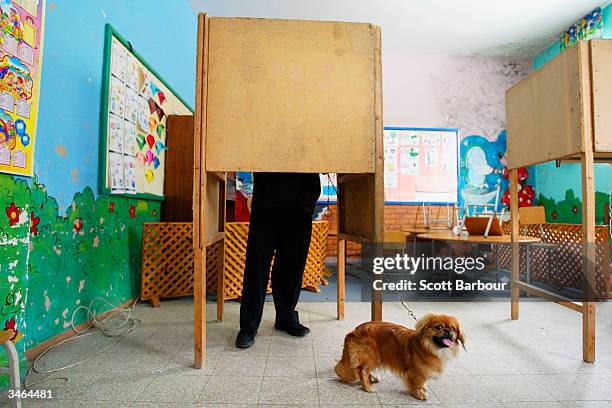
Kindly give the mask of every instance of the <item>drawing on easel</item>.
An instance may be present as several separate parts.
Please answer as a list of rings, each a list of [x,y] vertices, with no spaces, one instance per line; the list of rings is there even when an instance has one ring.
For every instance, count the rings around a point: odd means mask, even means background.
[[[432,128],[414,128],[384,127],[385,143],[392,140],[399,139],[399,147],[385,145],[385,200],[389,203],[456,203],[458,198],[458,141],[459,133],[457,129]]]

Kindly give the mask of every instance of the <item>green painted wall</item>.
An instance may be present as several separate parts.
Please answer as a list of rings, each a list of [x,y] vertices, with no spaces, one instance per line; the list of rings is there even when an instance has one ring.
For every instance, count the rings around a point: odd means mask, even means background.
[[[19,352],[22,356],[25,350],[69,329],[72,313],[80,305],[85,305],[97,297],[103,297],[115,305],[138,296],[140,288],[139,274],[141,261],[142,222],[159,221],[160,202],[108,196],[95,197],[90,187],[74,195],[72,203],[64,213],[59,212],[57,202],[35,178],[30,185],[24,180],[0,173],[0,260],[0,326],[10,327],[14,318]],[[85,314],[78,314],[75,320],[77,324],[86,320]],[[0,377],[0,385],[7,385],[6,377]]]

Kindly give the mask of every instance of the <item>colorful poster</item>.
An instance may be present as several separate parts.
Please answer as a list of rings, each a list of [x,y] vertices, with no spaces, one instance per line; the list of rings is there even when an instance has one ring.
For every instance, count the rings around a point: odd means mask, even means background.
[[[40,88],[45,0],[0,0],[0,146],[0,172],[28,176],[33,176],[34,155]]]
[[[394,138],[388,136],[384,138],[385,144],[385,202],[400,203],[456,203],[458,198],[458,131],[454,129],[422,128],[384,128],[385,135],[397,134],[399,138],[399,147],[389,146],[386,143]]]
[[[107,108],[105,112],[106,139],[102,145],[107,147],[101,160],[105,160],[107,170],[102,192],[129,194],[144,194],[163,197],[166,145],[166,125],[167,115],[174,114],[188,115],[193,113],[185,104],[161,79],[157,77],[137,55],[128,49],[114,33],[111,27],[107,25],[106,65],[108,69],[106,83]]]

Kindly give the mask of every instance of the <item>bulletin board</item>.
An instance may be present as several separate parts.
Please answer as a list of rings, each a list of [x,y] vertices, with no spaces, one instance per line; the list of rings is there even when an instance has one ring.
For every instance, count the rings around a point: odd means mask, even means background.
[[[0,172],[25,176],[33,176],[37,120],[39,106],[42,60],[45,0],[0,0],[0,152]]]
[[[458,162],[459,130],[447,128],[424,128],[384,127],[384,162],[385,202],[390,204],[411,203],[427,203],[436,204],[457,203],[458,197]]]
[[[193,114],[192,109],[155,71],[111,25],[107,23],[105,35],[100,140],[100,191],[105,194],[119,194],[154,199],[163,199],[166,146],[166,121],[168,115],[184,115]]]

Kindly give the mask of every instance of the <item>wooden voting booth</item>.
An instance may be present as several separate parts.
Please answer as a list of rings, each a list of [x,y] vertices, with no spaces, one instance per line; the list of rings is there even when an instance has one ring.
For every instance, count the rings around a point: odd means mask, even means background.
[[[224,218],[223,201],[226,171],[338,173],[339,245],[338,275],[339,319],[344,316],[344,277],[346,240],[382,242],[384,224],[383,143],[380,28],[369,24],[309,21],[236,18],[212,18],[200,13],[198,33],[196,109],[194,132],[195,156],[194,175],[195,323],[195,366],[200,368],[205,354],[205,334],[206,246],[223,239]],[[381,293],[375,293],[372,299],[372,319],[382,319]]]
[[[517,168],[553,160],[580,162],[582,177],[582,230],[583,252],[583,302],[576,302],[562,297],[519,280],[519,246],[514,244],[512,250],[512,292],[511,319],[519,319],[519,291],[523,290],[530,294],[546,298],[581,313],[583,324],[583,359],[587,362],[595,362],[595,307],[593,291],[595,283],[595,208],[594,163],[598,161],[610,162],[612,158],[612,55],[612,40],[591,40],[579,42],[556,57],[507,91],[506,98],[508,142],[508,167],[510,171],[512,239],[516,244],[519,234],[517,184]]]

